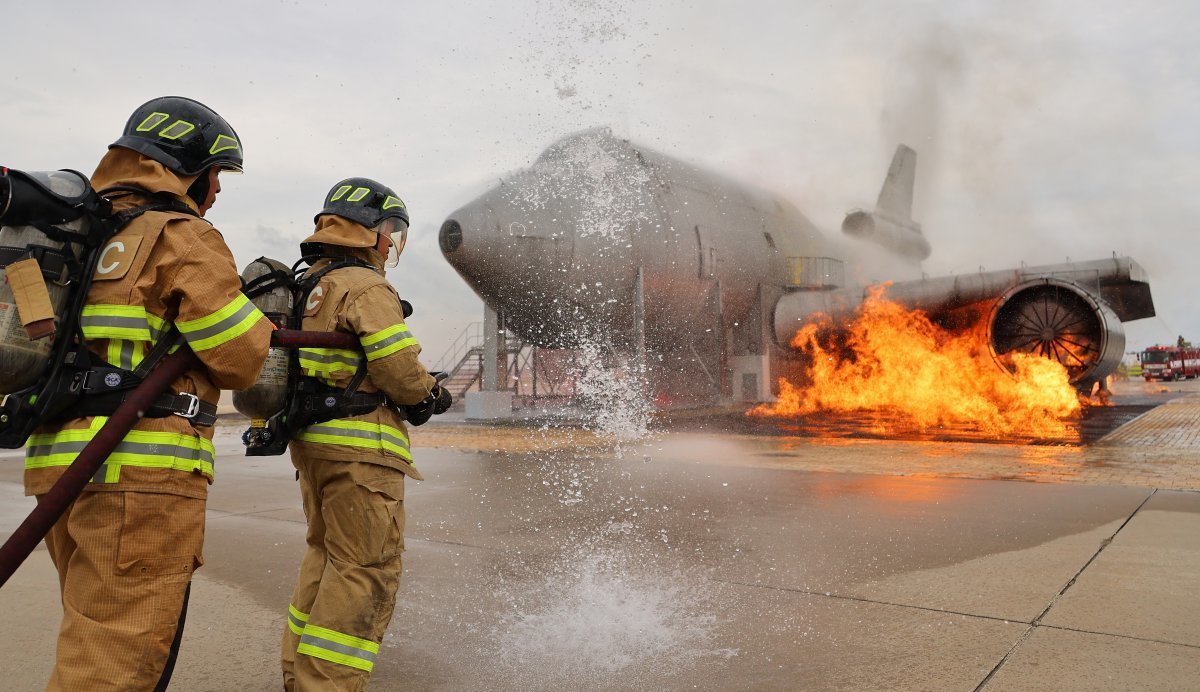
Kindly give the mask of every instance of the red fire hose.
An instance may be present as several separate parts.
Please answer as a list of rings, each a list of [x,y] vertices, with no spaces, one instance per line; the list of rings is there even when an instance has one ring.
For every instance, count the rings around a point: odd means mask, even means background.
[[[358,338],[351,334],[336,332],[307,332],[296,330],[279,329],[272,333],[271,345],[277,347],[294,348],[298,347],[333,348],[342,348],[350,350],[362,350]]]
[[[202,367],[201,362],[186,345],[164,359],[112,414],[96,434],[0,549],[0,588],[4,585],[75,499],[115,448],[140,419],[139,413],[149,408],[174,381],[190,370]],[[272,345],[279,347],[317,347],[359,349],[359,343],[355,336],[343,333],[305,332],[294,330],[278,330],[272,333]]]

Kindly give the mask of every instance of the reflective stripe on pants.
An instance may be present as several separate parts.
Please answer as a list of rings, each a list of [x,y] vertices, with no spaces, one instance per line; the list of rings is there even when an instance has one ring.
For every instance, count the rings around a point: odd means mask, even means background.
[[[374,642],[336,631],[311,625],[305,625],[296,652],[366,671],[372,671],[380,646]]]

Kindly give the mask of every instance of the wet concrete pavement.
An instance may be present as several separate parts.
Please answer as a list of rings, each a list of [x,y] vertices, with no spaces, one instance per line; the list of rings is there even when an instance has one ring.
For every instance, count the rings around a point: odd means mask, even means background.
[[[431,425],[413,434],[426,482],[408,485],[405,578],[372,685],[372,690],[729,689],[934,689],[939,690],[1196,689],[1200,668],[1200,462],[1189,434],[1200,419],[1200,399],[1187,397],[1155,409],[1093,445],[1071,448],[911,441],[821,440],[663,432],[618,448],[600,438],[566,431]],[[298,493],[287,458],[248,459],[237,454],[236,428],[221,428],[218,479],[211,493],[205,567],[198,574],[174,690],[277,690],[277,646],[305,533]],[[22,649],[0,663],[7,690],[41,689],[50,667],[59,613],[56,579],[42,548],[0,592],[0,633]],[[20,495],[19,462],[0,462],[0,532],[6,537],[32,504]]]

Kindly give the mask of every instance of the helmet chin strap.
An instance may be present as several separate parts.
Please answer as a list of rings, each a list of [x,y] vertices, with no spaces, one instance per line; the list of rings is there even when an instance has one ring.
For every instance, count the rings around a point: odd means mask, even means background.
[[[198,207],[202,207],[207,199],[210,188],[209,175],[208,170],[204,170],[189,187],[186,192],[187,196],[195,202]]]

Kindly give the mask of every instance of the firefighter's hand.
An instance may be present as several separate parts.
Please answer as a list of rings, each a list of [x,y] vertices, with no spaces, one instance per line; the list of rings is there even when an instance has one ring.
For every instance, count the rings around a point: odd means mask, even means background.
[[[427,422],[434,412],[434,401],[431,397],[424,400],[417,404],[402,407],[401,411],[408,423],[414,426],[420,426]]]
[[[444,413],[450,408],[453,403],[453,398],[449,391],[439,385],[435,385],[430,395],[433,400],[433,414],[438,415]]]

